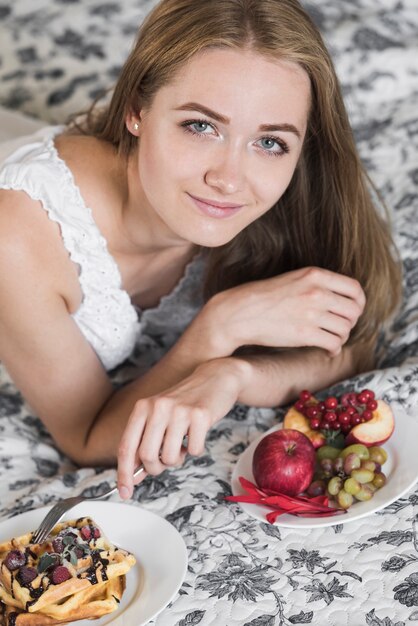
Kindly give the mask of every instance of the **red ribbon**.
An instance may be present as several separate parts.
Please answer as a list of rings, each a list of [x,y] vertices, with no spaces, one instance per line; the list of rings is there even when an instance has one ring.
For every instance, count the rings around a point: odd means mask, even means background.
[[[329,507],[329,499],[326,495],[313,497],[297,496],[291,496],[268,490],[263,491],[250,481],[240,475],[239,480],[241,485],[245,491],[247,495],[231,496],[226,496],[225,499],[229,501],[256,504],[269,508],[273,511],[265,515],[268,522],[274,523],[279,516],[286,513],[300,517],[324,517],[343,514],[346,510],[333,508]]]

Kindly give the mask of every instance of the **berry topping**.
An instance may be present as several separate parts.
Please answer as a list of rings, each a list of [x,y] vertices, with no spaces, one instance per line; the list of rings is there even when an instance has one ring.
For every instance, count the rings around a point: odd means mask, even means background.
[[[7,555],[4,561],[7,568],[11,571],[13,571],[22,567],[26,564],[26,555],[18,550],[11,550]]]
[[[71,575],[69,571],[65,566],[59,565],[53,569],[50,577],[53,584],[57,585],[62,583],[71,578]]]
[[[80,529],[80,533],[83,539],[87,541],[91,539],[92,535],[92,532],[90,527],[88,526],[84,526]]]
[[[78,546],[73,549],[74,554],[77,559],[83,558],[84,554],[85,556],[85,552],[84,549],[80,546],[79,548]]]
[[[17,578],[22,585],[27,585],[29,584],[37,577],[38,573],[36,569],[32,567],[28,567],[24,566],[19,569],[19,570],[17,574]]]
[[[63,539],[61,536],[57,536],[52,542],[53,549],[55,553],[61,554],[63,552],[64,548],[64,544]]]
[[[84,540],[88,541],[93,538],[96,539],[100,537],[101,535],[100,531],[97,527],[89,526],[83,526],[80,530],[81,535]]]

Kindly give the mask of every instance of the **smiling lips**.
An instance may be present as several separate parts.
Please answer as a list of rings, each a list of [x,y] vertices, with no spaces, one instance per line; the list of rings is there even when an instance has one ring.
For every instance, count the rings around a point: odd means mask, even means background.
[[[211,217],[220,218],[226,218],[237,213],[245,205],[241,205],[232,203],[227,203],[219,202],[207,199],[204,199],[188,194],[189,196],[200,211],[207,215]]]

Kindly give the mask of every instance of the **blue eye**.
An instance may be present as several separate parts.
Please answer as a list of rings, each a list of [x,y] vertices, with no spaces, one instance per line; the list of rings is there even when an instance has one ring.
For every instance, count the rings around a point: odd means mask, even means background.
[[[211,134],[215,131],[213,126],[208,122],[204,120],[189,120],[182,123],[181,126],[187,131],[193,134],[198,135],[206,135]]]
[[[270,155],[275,156],[280,156],[284,154],[289,152],[289,148],[285,143],[274,137],[264,137],[259,140],[258,144],[262,149],[262,150]]]
[[[210,125],[208,123],[199,121],[197,122],[195,122],[192,124],[191,125],[196,132],[203,133],[209,128],[210,128]]]

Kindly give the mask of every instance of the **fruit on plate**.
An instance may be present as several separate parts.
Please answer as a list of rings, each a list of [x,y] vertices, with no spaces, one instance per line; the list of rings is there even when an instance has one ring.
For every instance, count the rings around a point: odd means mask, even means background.
[[[367,446],[378,446],[387,441],[393,432],[395,423],[392,411],[388,404],[381,400],[376,400],[374,392],[365,388],[358,393],[345,393],[339,398],[332,396],[327,397],[324,401],[319,401],[307,390],[301,391],[298,400],[287,412],[284,419],[284,427],[299,430],[307,435],[311,440],[316,448],[328,443],[337,447],[341,447],[341,441],[338,446],[336,442],[339,438],[344,444],[361,443]],[[318,435],[323,438],[322,444]]]
[[[315,449],[307,436],[295,429],[281,429],[265,436],[258,444],[254,452],[252,467],[255,481],[260,489],[278,492],[290,496],[296,496],[306,490],[312,481],[316,463],[315,454]]]
[[[307,487],[307,496],[328,495],[330,499],[330,504],[338,508],[347,509],[357,501],[365,501],[370,500],[375,492],[386,484],[387,479],[381,468],[388,458],[385,450],[378,446],[369,447],[359,443],[347,445],[343,450],[338,450],[329,446],[324,446],[316,451],[317,464],[313,482]]]
[[[313,430],[310,426],[309,419],[306,417],[294,407],[291,407],[286,414],[283,423],[283,427],[287,429],[294,429],[306,435],[310,440],[315,449],[323,446],[326,442],[326,436],[317,430]]]
[[[395,426],[393,413],[389,405],[380,399],[377,403],[377,407],[373,412],[373,416],[371,420],[354,426],[348,433],[345,440],[347,444],[359,443],[368,446],[379,446],[388,440],[392,434]]]

